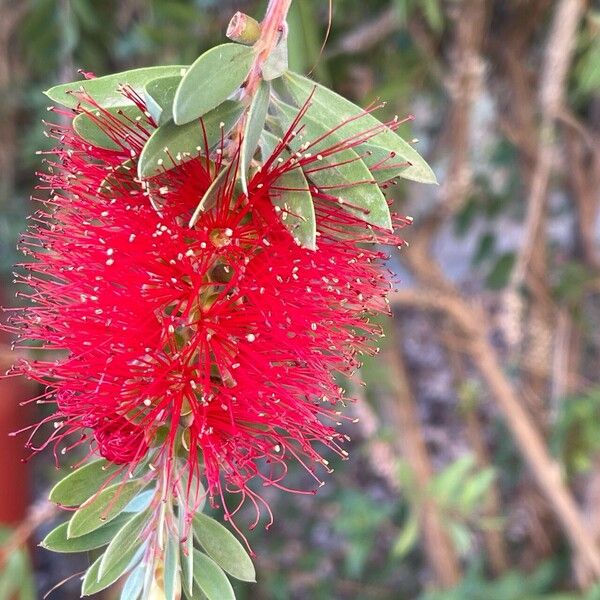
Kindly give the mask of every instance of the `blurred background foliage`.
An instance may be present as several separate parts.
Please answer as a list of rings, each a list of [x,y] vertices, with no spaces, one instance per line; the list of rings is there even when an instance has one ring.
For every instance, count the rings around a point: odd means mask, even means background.
[[[399,211],[413,215],[416,224],[405,232],[411,247],[389,260],[400,281],[392,299],[393,317],[383,323],[387,336],[381,356],[367,360],[356,380],[344,384],[359,401],[348,409],[359,422],[346,428],[353,439],[350,461],[331,465],[335,471],[316,498],[265,490],[277,519],[268,534],[260,527],[248,536],[257,554],[258,584],[238,593],[247,599],[591,600],[600,599],[600,350],[600,267],[598,213],[600,190],[600,5],[579,0],[334,0],[330,40],[320,53],[329,18],[327,1],[295,0],[289,21],[292,68],[306,72],[363,105],[380,98],[387,101],[384,113],[415,116],[402,131],[432,163],[441,183],[435,188],[403,183],[392,191]],[[17,238],[33,205],[29,200],[41,162],[36,150],[49,148],[39,120],[46,118],[46,101],[40,92],[58,81],[76,80],[78,68],[101,74],[143,65],[190,62],[203,50],[221,41],[228,21],[235,9],[261,16],[265,2],[231,0],[0,0],[0,242],[3,303],[14,303],[11,276]],[[57,518],[42,501],[56,475],[49,457],[39,457],[25,467],[17,462],[23,438],[6,440],[4,433],[35,416],[15,407],[30,392],[13,380],[1,382],[0,447],[4,487],[1,517],[11,527],[0,535],[0,600],[39,598],[55,584],[79,570],[88,558],[58,557],[32,549]],[[66,600],[78,598],[77,584],[68,581],[51,597]],[[0,356],[4,364],[12,361],[5,339]],[[292,484],[302,485],[303,473],[291,473]]]

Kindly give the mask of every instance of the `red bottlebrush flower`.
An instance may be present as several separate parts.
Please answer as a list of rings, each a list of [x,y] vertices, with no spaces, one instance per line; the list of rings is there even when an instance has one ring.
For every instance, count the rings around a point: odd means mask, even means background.
[[[261,500],[249,484],[254,479],[283,488],[288,461],[298,461],[321,483],[315,464],[328,465],[321,453],[324,447],[344,456],[343,437],[336,429],[343,392],[334,381],[334,373],[350,373],[358,366],[360,353],[371,352],[370,338],[379,331],[369,320],[369,314],[385,312],[391,274],[380,265],[385,256],[372,242],[397,245],[402,242],[392,234],[372,229],[323,190],[311,190],[317,214],[317,251],[301,247],[283,225],[273,201],[282,191],[276,183],[283,174],[321,158],[307,154],[299,159],[284,158],[283,147],[295,134],[290,130],[273,155],[249,182],[247,196],[235,187],[235,156],[230,166],[201,157],[189,160],[143,184],[135,176],[135,163],[155,123],[145,115],[142,101],[136,98],[141,118],[124,123],[98,106],[94,118],[121,150],[106,150],[89,145],[66,126],[51,129],[61,144],[42,181],[51,193],[24,236],[22,250],[35,261],[23,265],[31,306],[12,315],[11,329],[19,334],[18,345],[59,352],[44,360],[23,360],[13,370],[47,386],[41,402],[56,403],[56,413],[40,424],[52,423],[55,429],[41,447],[53,444],[62,452],[88,441],[107,460],[131,466],[150,455],[153,465],[184,453],[189,472],[205,479],[210,497],[223,497],[224,485],[257,503]],[[188,226],[191,214],[222,169],[229,169],[213,207],[203,213],[193,227]],[[199,122],[197,139],[202,146],[203,132]],[[331,153],[345,146],[332,144]]]
[[[122,416],[118,415],[104,417],[105,423],[96,422],[93,426],[95,440],[99,454],[108,460],[116,464],[129,464],[140,459],[146,455],[148,448],[143,429]]]

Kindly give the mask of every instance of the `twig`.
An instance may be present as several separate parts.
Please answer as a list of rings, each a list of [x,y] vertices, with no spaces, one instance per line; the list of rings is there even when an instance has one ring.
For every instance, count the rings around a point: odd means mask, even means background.
[[[416,482],[420,490],[427,490],[433,475],[433,471],[417,413],[414,395],[410,386],[408,374],[400,346],[394,328],[393,324],[388,334],[390,341],[390,348],[387,353],[392,382],[396,396],[395,413],[402,440],[402,446],[406,460],[415,476]],[[420,507],[419,516],[424,534],[424,544],[426,555],[440,585],[446,588],[451,588],[459,582],[461,575],[460,563],[454,547],[443,525],[442,516],[434,498],[426,498]]]
[[[471,347],[470,356],[499,405],[516,442],[534,477],[563,527],[563,532],[581,559],[584,567],[595,580],[600,579],[600,551],[587,528],[571,493],[563,481],[560,466],[549,454],[542,438],[498,362],[495,351],[489,341],[485,313],[478,307],[470,305],[458,295],[435,291],[419,289],[397,292],[391,297],[392,304],[401,307],[410,306],[442,313],[451,319],[462,331]]]
[[[585,5],[584,0],[561,0],[557,7],[548,39],[541,79],[539,100],[542,119],[539,135],[537,156],[527,203],[527,214],[522,244],[511,279],[511,288],[517,289],[525,279],[538,237],[544,215],[554,152],[555,121],[559,114],[564,101],[564,92],[567,75],[576,41],[576,33]]]
[[[24,546],[29,539],[40,525],[49,520],[57,513],[57,507],[48,500],[43,500],[32,505],[25,519],[11,534],[7,540],[0,548],[0,572],[4,567],[6,562],[12,553]]]

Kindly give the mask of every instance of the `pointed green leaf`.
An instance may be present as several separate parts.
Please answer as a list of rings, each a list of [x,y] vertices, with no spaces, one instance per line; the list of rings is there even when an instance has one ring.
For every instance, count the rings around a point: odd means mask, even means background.
[[[118,562],[108,571],[101,577],[99,577],[99,569],[102,559],[102,555],[89,567],[84,577],[82,587],[82,596],[87,596],[92,595],[107,588],[135,566],[140,559],[142,554],[142,546],[141,542],[137,547],[131,548],[126,552],[122,553]]]
[[[215,205],[222,187],[227,184],[227,177],[230,172],[229,166],[222,166],[220,171],[214,179],[207,191],[204,194],[200,200],[189,222],[189,227],[191,228],[196,224],[203,212],[209,210]]]
[[[308,182],[301,169],[297,168],[281,175],[274,183],[271,188],[271,199],[274,205],[280,209],[281,220],[284,225],[301,246],[312,250],[316,249],[316,219],[313,201]],[[261,149],[264,161],[272,155],[279,142],[273,134],[265,131],[261,138]]]
[[[200,121],[195,121],[179,127],[171,121],[157,128],[146,143],[140,157],[138,165],[138,175],[142,178],[148,178],[204,153],[205,149],[204,132]],[[243,111],[241,104],[236,102],[228,101],[203,116],[202,121],[210,149],[220,143],[222,135],[226,135],[238,121]]]
[[[138,93],[142,94],[144,85],[149,81],[161,77],[179,75],[188,67],[180,65],[165,66],[142,68],[109,75],[88,80],[72,82],[55,86],[44,92],[50,99],[57,103],[74,109],[79,103],[78,99],[70,92],[84,90],[99,104],[104,107],[115,106],[127,103],[127,99],[119,92],[120,85],[129,85]]]
[[[354,150],[346,149],[327,156],[305,167],[304,172],[307,178],[325,193],[338,198],[341,206],[346,210],[367,223],[388,230],[392,229],[391,217],[387,201],[366,165]],[[302,119],[302,132],[291,141],[292,149],[297,151],[305,142],[313,142],[329,132],[329,128],[307,116]],[[287,125],[291,125],[297,113],[296,109],[281,102],[277,103]],[[334,139],[329,136],[309,149],[313,155],[335,143]]]
[[[176,92],[173,107],[174,120],[177,125],[183,125],[204,115],[224,102],[239,88],[246,78],[250,70],[254,57],[254,51],[252,47],[231,43],[227,43],[213,48],[201,55],[190,67],[184,76]]]
[[[182,578],[184,591],[191,596],[193,592],[193,569],[194,547],[194,538],[193,531],[187,527],[185,510],[180,510],[178,516],[178,522],[180,535],[187,531],[188,535],[187,538],[181,541],[180,558],[182,569]]]
[[[275,48],[265,62],[262,69],[262,74],[265,81],[270,81],[281,77],[288,69],[288,48],[287,35]]]
[[[249,556],[241,544],[230,531],[217,521],[200,512],[194,517],[193,526],[195,536],[206,552],[219,566],[232,576],[239,580],[252,582],[256,580],[255,568]],[[194,564],[194,572],[198,568]]]
[[[122,514],[106,525],[88,534],[74,538],[69,538],[67,534],[68,530],[68,521],[62,524],[50,532],[39,545],[50,551],[65,553],[73,553],[90,551],[107,545],[121,528],[132,516]]]
[[[164,586],[165,600],[178,600],[181,589],[181,578],[179,554],[179,541],[177,537],[170,535],[167,540],[165,553],[164,574]]]
[[[194,551],[194,579],[199,588],[206,596],[210,600],[235,600],[235,596],[234,591],[227,577],[223,571],[211,558],[199,551]]]
[[[141,480],[132,480],[124,483],[120,482],[105,489],[83,505],[75,512],[69,523],[68,530],[68,537],[70,538],[82,536],[95,530],[112,521],[143,488],[145,483]]]
[[[99,578],[101,578],[115,566],[119,562],[122,555],[132,551],[134,552],[142,544],[142,533],[147,526],[151,516],[150,508],[133,516],[118,532],[108,546],[103,555],[98,571]]]
[[[100,459],[87,464],[70,473],[55,485],[52,489],[49,496],[50,501],[56,504],[64,506],[79,506],[91,497],[100,489],[110,476],[119,470],[120,466],[109,462],[104,459]]]
[[[360,118],[352,120],[335,132],[333,139],[337,141],[362,133],[367,130],[380,125],[380,121],[353,103],[325,87],[297,73],[287,72],[283,78],[286,88],[298,106],[302,106],[313,92],[312,103],[306,115],[319,121],[327,130],[338,126],[344,121],[361,114]],[[374,166],[383,158],[389,157],[391,152],[394,156],[388,162],[392,165],[407,161],[411,166],[399,166],[391,170],[396,176],[424,183],[436,183],[436,177],[427,163],[413,147],[390,129],[386,129],[360,146],[360,154],[364,151],[373,151],[375,156],[364,159],[370,167]]]
[[[261,135],[264,129],[270,101],[271,87],[268,82],[262,81],[254,97],[246,117],[240,155],[240,174],[244,192],[247,194],[247,174],[251,163],[259,143]]]
[[[97,147],[112,150],[122,150],[123,144],[127,142],[126,136],[121,133],[124,129],[119,129],[117,124],[111,125],[111,129],[120,134],[115,136],[122,140],[122,143],[115,142],[106,131],[106,123],[113,118],[121,122],[126,126],[131,127],[136,120],[141,120],[144,116],[138,107],[133,105],[124,106],[112,107],[105,109],[110,113],[111,117],[105,116],[101,116],[101,112],[96,109],[92,110],[91,114],[85,113],[81,113],[76,116],[73,121],[73,127],[76,133],[84,140]],[[93,117],[96,116],[100,118],[102,125]]]
[[[144,95],[147,109],[156,123],[162,125],[172,119],[173,115],[173,104],[176,91],[182,79],[181,74],[176,76],[164,77],[153,80],[147,83],[144,88]]]
[[[395,557],[402,558],[406,556],[413,548],[418,541],[419,533],[419,522],[416,514],[411,513],[404,524],[400,533],[393,547],[393,554]]]
[[[144,580],[145,571],[142,565],[134,569],[129,576],[124,585],[120,596],[120,600],[138,600],[142,592]]]
[[[155,494],[155,489],[149,489],[139,494],[131,500],[127,506],[125,507],[123,512],[136,513],[140,512],[148,508]]]

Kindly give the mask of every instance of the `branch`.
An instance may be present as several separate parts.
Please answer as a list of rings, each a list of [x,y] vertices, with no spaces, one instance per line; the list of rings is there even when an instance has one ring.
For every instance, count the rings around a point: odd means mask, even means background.
[[[511,289],[517,289],[525,279],[538,237],[544,215],[554,152],[555,121],[559,116],[563,103],[567,75],[575,47],[577,28],[585,7],[585,0],[561,0],[557,7],[548,39],[541,79],[539,100],[542,119],[539,134],[537,155],[527,203],[527,214],[522,246],[511,278]]]
[[[502,411],[519,449],[535,479],[562,525],[564,534],[580,557],[585,568],[594,579],[600,579],[600,552],[587,528],[574,499],[562,478],[560,466],[549,454],[542,437],[523,406],[499,363],[494,349],[489,341],[485,313],[480,307],[471,305],[456,294],[451,294],[436,290],[417,289],[395,292],[390,299],[393,305],[404,308],[408,306],[441,313],[449,317],[462,332],[469,349],[469,356],[478,369]]]

